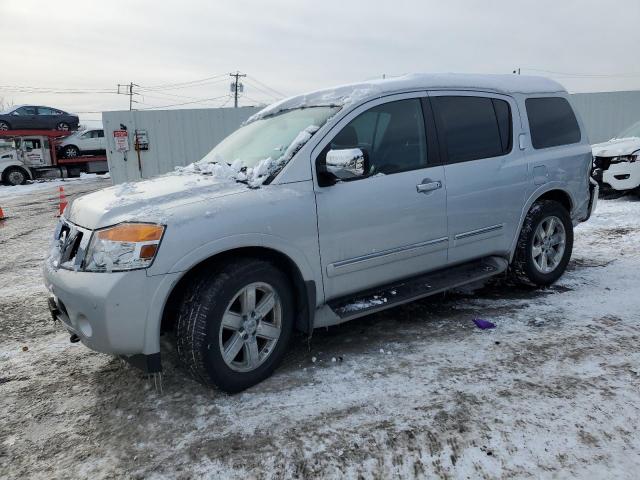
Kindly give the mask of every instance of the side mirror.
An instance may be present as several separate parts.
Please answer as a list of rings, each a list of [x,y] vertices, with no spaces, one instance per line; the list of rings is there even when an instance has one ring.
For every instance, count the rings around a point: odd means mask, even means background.
[[[346,180],[365,176],[368,171],[368,159],[365,151],[358,148],[350,148],[352,149],[329,150],[326,155],[325,164],[326,171],[341,180]]]

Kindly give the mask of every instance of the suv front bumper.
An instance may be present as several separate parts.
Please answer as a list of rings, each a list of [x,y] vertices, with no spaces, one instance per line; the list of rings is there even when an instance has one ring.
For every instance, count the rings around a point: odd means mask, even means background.
[[[82,343],[94,350],[109,354],[129,356],[140,354],[151,354],[159,352],[159,339],[149,342],[148,324],[159,325],[158,312],[162,312],[162,307],[156,309],[153,301],[166,276],[147,276],[145,270],[137,270],[125,272],[99,273],[54,269],[46,261],[44,271],[45,283],[50,293],[49,307],[54,318],[61,321],[69,332],[77,335]],[[156,328],[151,328],[157,336]],[[158,296],[165,299],[164,293]]]

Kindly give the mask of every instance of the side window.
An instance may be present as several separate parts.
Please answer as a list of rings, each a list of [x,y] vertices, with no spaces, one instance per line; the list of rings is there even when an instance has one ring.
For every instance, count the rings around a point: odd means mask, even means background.
[[[47,107],[38,107],[38,115],[54,115],[54,112],[51,108]]]
[[[509,153],[512,148],[512,117],[509,105],[507,101],[485,97],[461,96],[438,96],[431,99],[438,126],[438,130],[445,145],[449,163],[454,163],[500,156]]]
[[[370,166],[369,175],[374,175],[378,173],[389,174],[423,168],[427,165],[425,126],[423,116],[421,104],[419,99],[407,99],[379,105],[361,114],[344,127],[333,139],[329,145],[329,149],[340,149],[359,148],[368,154]]]
[[[21,107],[13,112],[19,115],[36,115],[36,107],[26,106],[25,107]]]
[[[98,130],[96,131],[97,133],[97,137],[99,138],[103,138],[104,136],[104,131],[102,130]]]
[[[542,98],[528,98],[525,103],[530,127],[532,144],[535,149],[540,149],[563,145],[571,144],[580,142],[581,138],[581,134],[579,126],[572,108],[566,99],[561,97],[546,97]]]

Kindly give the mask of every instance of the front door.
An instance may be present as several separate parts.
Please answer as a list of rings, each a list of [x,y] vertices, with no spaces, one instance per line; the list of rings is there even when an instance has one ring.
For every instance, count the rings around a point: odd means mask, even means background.
[[[40,128],[40,125],[38,124],[36,107],[32,106],[24,106],[17,109],[12,113],[11,124],[14,129]]]
[[[451,241],[449,252],[449,264],[458,263],[490,255],[507,255],[517,231],[528,185],[527,161],[516,140],[521,128],[517,104],[511,97],[490,93],[448,92],[430,92],[430,100],[434,111],[445,169],[449,234]]]
[[[365,176],[324,186],[317,182],[316,193],[319,239],[326,300],[410,276],[446,265],[447,258],[447,236],[446,197],[443,167],[436,161],[438,154],[427,148],[423,107],[418,94],[404,94],[373,101],[358,108],[343,119],[314,151],[314,158],[320,162],[328,150],[360,148],[368,157],[368,170]]]

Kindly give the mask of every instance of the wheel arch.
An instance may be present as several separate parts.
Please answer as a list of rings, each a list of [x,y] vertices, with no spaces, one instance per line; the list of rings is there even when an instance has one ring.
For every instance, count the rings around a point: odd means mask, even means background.
[[[313,280],[305,281],[301,271],[296,263],[287,255],[282,252],[272,248],[261,246],[245,246],[219,252],[202,260],[184,272],[171,289],[163,307],[160,322],[160,333],[172,330],[175,323],[178,306],[188,286],[193,279],[204,271],[211,270],[222,263],[231,262],[235,259],[242,258],[255,258],[268,261],[281,270],[288,276],[293,286],[296,305],[296,316],[294,325],[295,329],[310,335],[313,328],[313,316],[316,304],[316,286]]]
[[[13,169],[17,169],[22,171],[26,176],[28,180],[33,180],[34,176],[30,169],[21,164],[16,163],[12,163],[4,166],[0,174],[0,178],[2,182],[6,182],[6,177],[9,171]]]
[[[575,203],[568,191],[561,187],[556,185],[548,185],[547,187],[536,190],[530,197],[526,203],[521,214],[518,227],[511,246],[509,257],[509,262],[513,261],[518,240],[527,214],[534,203],[540,200],[552,200],[558,202],[565,208],[566,208],[570,216],[571,216]]]

